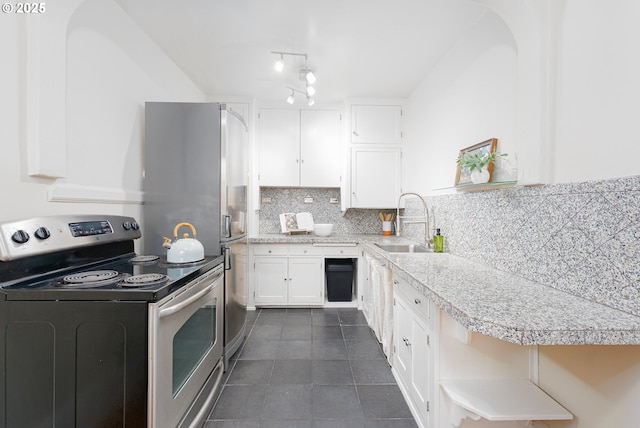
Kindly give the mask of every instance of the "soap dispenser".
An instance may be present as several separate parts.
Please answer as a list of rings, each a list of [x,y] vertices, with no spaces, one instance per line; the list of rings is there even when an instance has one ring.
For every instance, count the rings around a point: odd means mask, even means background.
[[[435,228],[435,233],[433,237],[433,244],[434,252],[442,253],[444,250],[444,238],[441,234],[439,228]]]

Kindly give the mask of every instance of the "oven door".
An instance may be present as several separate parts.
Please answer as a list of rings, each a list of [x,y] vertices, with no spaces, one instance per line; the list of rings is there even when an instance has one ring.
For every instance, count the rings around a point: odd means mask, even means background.
[[[159,428],[201,424],[198,418],[206,419],[206,411],[194,412],[191,408],[196,401],[205,408],[211,404],[216,396],[222,371],[221,360],[223,349],[223,315],[224,307],[223,284],[223,266],[221,265],[158,302],[150,305],[149,318],[150,331],[149,340],[149,427]],[[190,421],[182,420],[188,412]],[[210,380],[216,371],[218,379]]]

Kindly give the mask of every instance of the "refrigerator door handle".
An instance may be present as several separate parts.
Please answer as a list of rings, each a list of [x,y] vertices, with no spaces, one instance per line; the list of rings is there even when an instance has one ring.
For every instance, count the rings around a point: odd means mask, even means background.
[[[232,223],[231,219],[232,219],[231,215],[223,215],[223,229],[224,237],[227,238],[231,238],[232,234],[232,229],[231,227]]]
[[[224,262],[225,270],[232,270],[232,251],[230,247],[223,246],[225,247],[222,247],[224,258]]]

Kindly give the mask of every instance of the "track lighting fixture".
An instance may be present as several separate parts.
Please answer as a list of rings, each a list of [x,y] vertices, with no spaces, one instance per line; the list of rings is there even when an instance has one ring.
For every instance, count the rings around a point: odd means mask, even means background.
[[[307,101],[310,106],[316,103],[312,97],[316,91],[314,86],[312,86],[317,80],[313,71],[308,68],[307,60],[308,58],[306,53],[301,53],[277,51],[271,51],[272,54],[279,55],[279,57],[274,64],[274,69],[279,72],[283,71],[285,66],[284,61],[284,55],[295,56],[299,56],[304,58],[304,67],[299,70],[299,79],[305,81],[306,89],[306,93],[293,88],[288,87],[292,92],[287,98],[287,102],[292,105],[295,101],[295,92],[305,93]]]
[[[302,91],[288,86],[287,88],[291,90],[291,94],[286,99],[287,103],[292,104],[295,102],[295,92],[305,95],[307,100],[307,104],[312,107],[315,103],[315,101],[312,96],[305,91]]]

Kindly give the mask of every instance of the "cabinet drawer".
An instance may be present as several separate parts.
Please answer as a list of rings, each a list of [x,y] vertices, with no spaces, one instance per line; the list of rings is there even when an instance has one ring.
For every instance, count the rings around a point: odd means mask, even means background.
[[[345,256],[354,257],[358,257],[359,253],[359,250],[357,246],[327,246],[323,247],[317,247],[322,248],[323,252],[326,257],[338,257]]]
[[[289,255],[294,256],[322,255],[323,254],[322,248],[316,247],[309,245],[291,245],[289,248]]]
[[[430,319],[430,302],[428,298],[402,280],[394,279],[394,291],[400,293],[411,303],[410,308],[419,316],[426,320]]]
[[[262,256],[263,255],[271,255],[284,256],[288,255],[288,245],[259,245],[253,247],[253,254]]]

